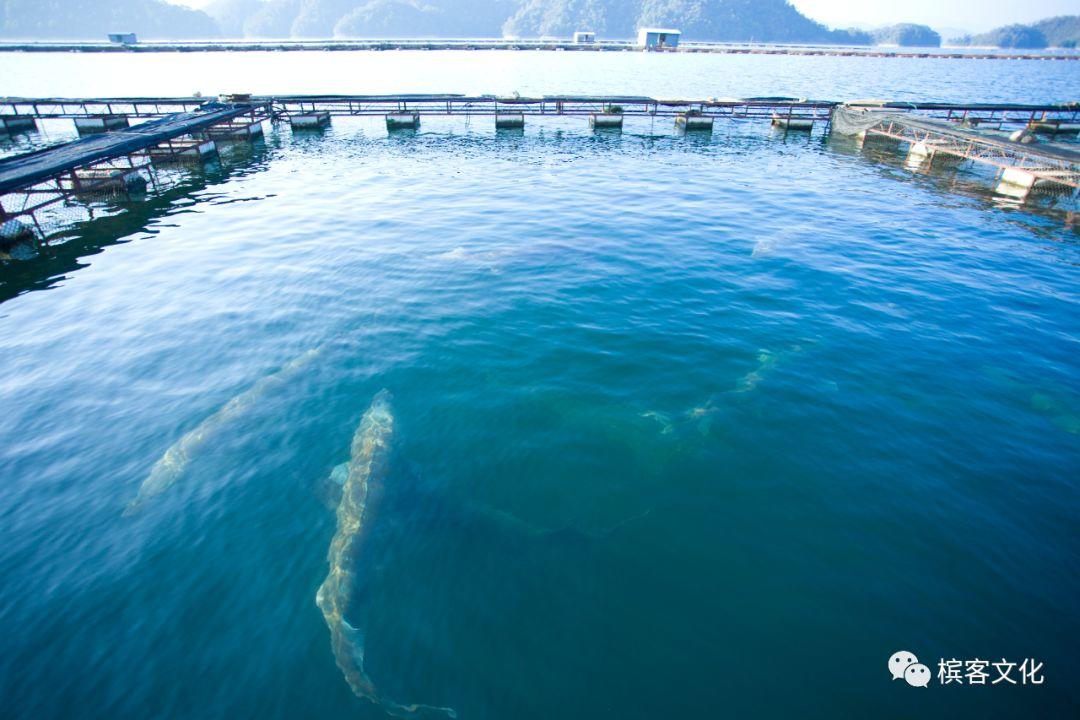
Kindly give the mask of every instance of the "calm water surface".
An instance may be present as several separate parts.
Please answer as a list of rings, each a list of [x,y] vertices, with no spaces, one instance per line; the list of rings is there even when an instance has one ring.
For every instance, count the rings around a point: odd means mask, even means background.
[[[1076,717],[1080,586],[1080,421],[1078,236],[1057,213],[1025,210],[993,200],[978,172],[910,174],[897,158],[750,125],[719,126],[711,137],[675,137],[666,121],[628,123],[624,134],[590,134],[579,120],[531,122],[524,134],[495,134],[488,119],[428,121],[420,133],[388,135],[377,121],[338,121],[322,135],[273,130],[256,148],[231,150],[205,171],[173,173],[159,195],[101,205],[45,258],[0,267],[0,626],[0,706],[5,717],[383,718],[385,713],[353,695],[335,664],[326,624],[314,601],[335,527],[329,476],[376,392],[391,390],[397,433],[374,539],[357,565],[368,584],[366,667],[392,699],[454,707],[462,719],[722,717]],[[0,95],[122,95],[215,91],[573,91],[703,95],[903,96],[957,100],[1067,100],[1078,89],[1076,63],[679,56],[400,52],[320,56],[0,56]],[[912,688],[890,680],[885,661],[904,648],[935,669],[939,658],[1042,661],[1044,685]],[[315,347],[319,354],[210,433],[176,483],[129,518],[121,515],[162,453],[238,394]],[[29,148],[71,132],[59,122],[14,142]]]

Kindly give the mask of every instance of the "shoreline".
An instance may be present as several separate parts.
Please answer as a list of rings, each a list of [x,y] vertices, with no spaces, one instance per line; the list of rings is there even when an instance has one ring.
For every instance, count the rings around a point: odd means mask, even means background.
[[[103,42],[0,42],[0,52],[49,53],[174,53],[197,52],[285,52],[400,51],[404,50],[433,51],[448,50],[493,51],[648,52],[654,53],[866,57],[906,59],[1061,60],[1080,60],[1080,52],[1010,52],[982,49],[978,52],[968,52],[956,47],[954,53],[941,48],[907,50],[893,49],[898,46],[821,46],[805,44],[709,43],[688,42],[674,48],[646,49],[632,41],[603,41],[592,43],[576,43],[569,41],[520,40],[478,40],[357,40],[183,41],[142,42],[134,44],[123,44]]]

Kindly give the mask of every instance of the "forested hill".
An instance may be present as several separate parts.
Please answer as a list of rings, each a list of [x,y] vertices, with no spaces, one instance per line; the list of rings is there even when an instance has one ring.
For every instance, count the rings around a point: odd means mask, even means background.
[[[870,37],[864,33],[832,30],[805,17],[785,0],[217,0],[207,7],[207,12],[218,20],[226,34],[235,36],[320,38],[331,37],[530,37],[551,36],[568,37],[577,30],[594,30],[601,38],[626,39],[633,37],[640,26],[668,26],[680,28],[688,40],[742,40],[835,43],[870,43]],[[235,20],[239,15],[247,15],[242,23]]]
[[[1029,49],[1038,49],[1047,47],[1076,48],[1080,43],[1080,15],[1052,17],[1030,25],[1014,24],[1000,27],[983,34],[954,38],[951,43],[961,45],[988,46],[1006,48]]]
[[[670,27],[682,30],[684,39],[699,41],[743,41],[833,43],[869,43],[870,39],[865,33],[829,29],[803,15],[785,0],[526,0],[503,27],[505,34],[527,37],[548,35],[567,36],[576,30],[593,29],[605,38],[631,38],[638,27]]]
[[[886,45],[896,45],[904,47],[938,47],[941,43],[941,36],[928,26],[904,23],[877,29],[872,34],[875,44]]]
[[[215,0],[201,12],[159,0],[0,0],[0,38],[12,40],[102,40],[109,32],[134,32],[146,40],[237,38],[364,38],[569,37],[577,30],[594,30],[600,39],[631,39],[640,27],[672,27],[682,30],[684,41],[746,41],[788,43],[936,45],[940,39],[926,26],[903,24],[874,31],[830,29],[802,14],[786,0]],[[1028,25],[1015,25],[953,42],[1010,47],[1075,46],[1080,36],[1080,16],[1061,16]]]
[[[191,39],[213,38],[220,34],[217,25],[207,14],[157,0],[0,0],[0,37],[7,39],[48,40],[56,39],[73,40],[102,40],[110,32],[134,32],[146,38]]]
[[[458,37],[567,37],[577,30],[594,30],[604,39],[630,39],[641,26],[679,27],[687,40],[835,43],[870,43],[870,35],[857,31],[831,30],[801,14],[785,0],[215,0],[202,13],[158,0],[0,0],[0,37],[8,39],[103,39],[108,32],[136,32],[143,39],[239,38]]]

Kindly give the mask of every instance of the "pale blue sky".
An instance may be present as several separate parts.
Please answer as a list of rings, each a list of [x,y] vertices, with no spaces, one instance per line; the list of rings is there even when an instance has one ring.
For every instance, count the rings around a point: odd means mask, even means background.
[[[1030,22],[1056,15],[1080,13],[1080,3],[1074,0],[799,0],[790,0],[803,14],[831,26],[844,27],[854,25],[871,26],[903,22],[914,22],[939,27],[957,28],[972,31],[982,31],[1004,24]],[[199,7],[207,5],[212,0],[169,0],[177,4]]]
[[[1051,16],[1080,13],[1080,3],[1074,0],[862,0],[855,2],[849,0],[792,0],[792,4],[809,17],[832,26],[844,27],[852,24],[865,25],[878,25],[902,22],[913,22],[938,27],[949,27],[975,31],[983,31],[1005,24],[1037,21]]]

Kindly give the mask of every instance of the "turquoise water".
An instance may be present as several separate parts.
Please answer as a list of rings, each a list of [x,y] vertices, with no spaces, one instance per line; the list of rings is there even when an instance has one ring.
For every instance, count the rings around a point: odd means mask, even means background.
[[[453,707],[461,718],[854,717],[1071,717],[1077,714],[1079,406],[1077,236],[1059,214],[996,202],[977,173],[910,174],[897,158],[753,125],[720,126],[711,137],[676,137],[663,122],[596,136],[572,119],[531,123],[523,135],[498,134],[480,119],[426,122],[421,133],[388,135],[378,122],[338,120],[322,135],[272,130],[257,149],[232,152],[206,171],[179,175],[160,197],[102,207],[46,258],[0,268],[0,577],[0,705],[8,717],[387,717],[352,693],[333,657],[327,625],[315,602],[336,525],[330,470],[346,460],[360,418],[380,389],[391,391],[394,433],[383,499],[355,571],[365,582],[366,670],[389,699]],[[1044,685],[912,688],[890,680],[886,660],[903,648],[935,670],[939,657],[1042,661]],[[175,482],[129,517],[122,515],[162,453],[229,402],[313,348],[320,351],[214,423]],[[1054,80],[1032,73],[1016,99],[1059,99],[1076,74]],[[941,95],[960,91],[953,67],[1000,67],[939,60]],[[85,76],[86,85],[109,95],[124,78]],[[845,59],[870,90],[870,69]],[[658,71],[642,85],[681,82]],[[34,65],[10,92],[24,95]],[[588,84],[561,75],[551,85]]]

